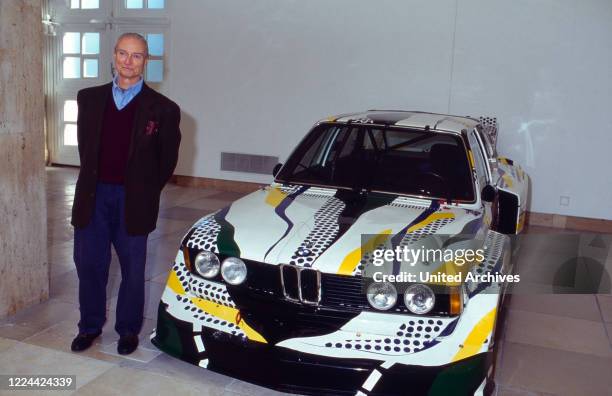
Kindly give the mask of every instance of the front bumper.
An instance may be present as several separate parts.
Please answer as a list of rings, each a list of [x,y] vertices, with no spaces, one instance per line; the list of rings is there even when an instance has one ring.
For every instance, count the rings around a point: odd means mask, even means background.
[[[247,337],[234,335],[204,326],[196,333],[191,323],[176,318],[169,313],[163,301],[159,306],[157,328],[152,340],[153,344],[165,352],[180,359],[220,373],[282,391],[312,395],[353,395],[357,394],[374,395],[470,395],[480,392],[493,358],[492,352],[484,352],[450,364],[438,366],[422,366],[388,362],[371,359],[338,358],[305,353],[274,345],[251,341]]]

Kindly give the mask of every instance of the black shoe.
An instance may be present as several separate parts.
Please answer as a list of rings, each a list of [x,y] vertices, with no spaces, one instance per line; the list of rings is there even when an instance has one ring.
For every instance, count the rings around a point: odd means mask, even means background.
[[[127,355],[132,353],[138,346],[139,341],[137,335],[131,334],[128,334],[121,336],[118,342],[117,348],[117,352],[122,355]]]
[[[101,333],[101,330],[96,333],[80,333],[76,336],[72,342],[71,347],[71,351],[78,352],[83,351],[87,349],[91,346],[93,342]]]

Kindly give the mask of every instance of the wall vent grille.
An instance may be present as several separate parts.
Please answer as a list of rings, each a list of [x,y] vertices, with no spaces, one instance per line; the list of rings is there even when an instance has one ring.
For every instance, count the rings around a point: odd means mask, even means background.
[[[226,171],[230,171],[254,173],[271,175],[274,167],[279,161],[277,156],[252,155],[252,154],[233,153],[221,152],[221,170]]]

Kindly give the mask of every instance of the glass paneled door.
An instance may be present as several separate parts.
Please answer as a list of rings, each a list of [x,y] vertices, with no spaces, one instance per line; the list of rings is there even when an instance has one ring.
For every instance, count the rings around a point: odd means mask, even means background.
[[[104,24],[70,25],[66,24],[57,29],[54,48],[57,55],[56,62],[54,89],[49,98],[48,115],[51,119],[48,120],[51,162],[60,164],[79,165],[77,147],[76,124],[78,112],[76,97],[79,90],[87,87],[102,84],[110,80],[111,76],[110,64],[111,60],[110,55],[105,49],[109,37]]]
[[[46,52],[46,90],[48,143],[50,162],[55,164],[80,165],[77,147],[77,132],[76,122],[78,114],[76,99],[78,91],[84,88],[109,83],[113,76],[112,54],[115,41],[123,32],[137,32],[146,37],[149,42],[151,56],[145,71],[145,82],[161,92],[167,89],[167,67],[166,63],[168,20],[165,13],[166,1],[152,0],[137,2],[125,0],[50,0],[46,3],[45,12],[49,27]]]

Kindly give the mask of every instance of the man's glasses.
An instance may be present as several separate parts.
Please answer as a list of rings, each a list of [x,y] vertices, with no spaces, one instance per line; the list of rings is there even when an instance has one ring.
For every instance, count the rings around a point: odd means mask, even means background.
[[[130,53],[121,49],[117,49],[115,52],[118,59],[122,61],[124,61],[131,57],[133,61],[137,62],[141,62],[145,60],[146,56],[145,54],[136,52],[137,53]]]

